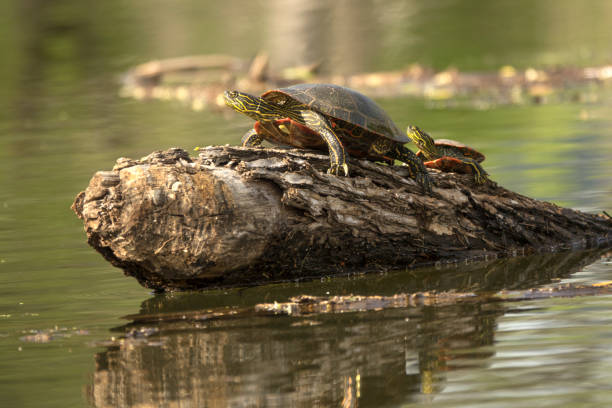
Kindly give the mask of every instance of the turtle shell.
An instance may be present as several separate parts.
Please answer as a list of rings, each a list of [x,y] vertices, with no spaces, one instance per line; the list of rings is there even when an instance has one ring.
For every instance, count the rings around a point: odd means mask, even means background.
[[[457,152],[480,163],[485,160],[485,156],[481,153],[474,149],[464,144],[454,140],[446,139],[435,139],[435,145],[440,149],[445,150],[448,152],[456,151]]]
[[[410,141],[406,135],[400,131],[383,109],[370,98],[358,92],[341,86],[329,84],[302,84],[273,90],[265,92],[261,97],[271,102],[280,105],[287,103],[287,97],[307,106],[312,110],[334,119],[340,120],[352,125],[360,127],[372,133],[400,143],[406,143]]]

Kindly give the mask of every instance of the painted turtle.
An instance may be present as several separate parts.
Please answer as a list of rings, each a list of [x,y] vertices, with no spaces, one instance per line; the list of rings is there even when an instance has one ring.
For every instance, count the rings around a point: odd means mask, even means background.
[[[416,154],[420,159],[424,161],[424,165],[429,168],[435,168],[443,171],[473,174],[476,183],[481,184],[485,182],[488,174],[479,163],[485,160],[485,156],[472,148],[454,140],[442,139],[435,140],[425,132],[415,126],[409,126],[407,130],[407,135],[420,149]]]
[[[396,126],[384,111],[371,99],[353,90],[341,86],[326,84],[302,84],[268,91],[258,97],[236,91],[225,91],[224,96],[227,105],[255,120],[254,127],[242,137],[242,146],[257,146],[265,140],[278,144],[329,151],[331,165],[327,173],[338,175],[341,171],[348,177],[347,152],[356,157],[389,162],[396,160],[406,163],[411,175],[427,193],[431,193],[431,182],[424,164],[403,144],[411,141]]]

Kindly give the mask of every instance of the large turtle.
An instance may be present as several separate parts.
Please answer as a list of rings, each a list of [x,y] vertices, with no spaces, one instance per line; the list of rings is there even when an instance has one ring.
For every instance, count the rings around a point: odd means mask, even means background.
[[[454,172],[470,174],[474,174],[474,179],[477,184],[481,184],[486,182],[488,173],[482,167],[479,163],[485,160],[485,156],[481,153],[468,146],[454,140],[442,139],[438,139],[434,140],[431,136],[416,126],[409,126],[407,130],[407,135],[420,149],[416,154],[420,159],[424,161],[424,165],[429,168],[435,168],[447,172]]]
[[[227,105],[255,120],[254,127],[245,134],[242,139],[243,146],[257,146],[265,140],[278,144],[329,151],[331,165],[327,173],[338,175],[341,171],[348,177],[347,152],[353,156],[388,162],[398,160],[407,164],[411,177],[415,179],[427,193],[431,193],[431,182],[425,167],[412,151],[403,145],[410,141],[397,127],[385,112],[371,99],[353,90],[341,86],[326,84],[301,84],[290,87],[267,91],[259,97],[236,91],[225,91],[224,96]]]

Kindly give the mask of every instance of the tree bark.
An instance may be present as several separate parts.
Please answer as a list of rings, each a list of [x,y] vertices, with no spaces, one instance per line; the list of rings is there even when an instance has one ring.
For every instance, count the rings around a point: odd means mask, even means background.
[[[86,190],[77,196],[72,208],[84,222],[89,243],[107,259],[146,286],[157,290],[198,288],[212,286],[245,285],[358,271],[363,272],[393,268],[491,258],[609,244],[612,240],[612,221],[608,217],[583,213],[519,195],[490,182],[476,186],[470,176],[429,170],[435,185],[433,195],[424,195],[403,166],[388,166],[363,160],[351,160],[351,177],[337,177],[324,173],[329,164],[327,155],[302,150],[249,148],[223,146],[203,148],[198,158],[190,158],[187,152],[177,149],[154,153],[139,160],[120,158],[112,171],[97,171]]]

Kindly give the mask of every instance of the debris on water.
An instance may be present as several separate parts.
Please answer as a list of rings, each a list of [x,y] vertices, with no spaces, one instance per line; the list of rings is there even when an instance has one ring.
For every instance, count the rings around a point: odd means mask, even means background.
[[[291,327],[295,327],[312,326],[317,326],[321,324],[321,322],[314,320],[301,320],[303,321],[296,322],[291,324]]]
[[[313,296],[305,295],[293,297],[287,302],[262,303],[255,306],[255,312],[267,312],[275,314],[284,314],[292,316],[301,316],[318,314],[374,311],[378,311],[386,309],[455,304],[463,302],[485,301],[492,302],[531,300],[558,297],[590,296],[612,294],[612,280],[588,285],[575,285],[569,284],[518,291],[503,290],[495,293],[481,294],[470,292],[428,292],[406,293],[389,296],[356,296],[352,295],[338,296]]]
[[[270,65],[257,56],[250,62],[229,56],[222,56],[225,60],[234,62],[211,66],[200,62],[219,60],[219,55],[203,55],[148,62],[134,67],[123,76],[120,96],[143,100],[147,99],[176,100],[196,111],[207,109],[222,111],[225,107],[223,91],[229,88],[241,89],[257,95],[266,90],[304,82],[335,83],[347,86],[378,97],[411,96],[422,97],[443,107],[464,104],[480,109],[487,109],[495,105],[532,103],[536,104],[567,100],[584,102],[597,96],[596,90],[609,86],[612,70],[612,65],[590,67],[560,66],[549,68],[530,67],[524,70],[510,65],[504,65],[499,70],[486,72],[462,71],[452,67],[438,73],[432,68],[414,64],[403,70],[372,72],[330,76],[317,72],[321,61],[276,72],[270,69]]]
[[[357,296],[353,295],[339,296],[315,296],[303,295],[290,298],[289,302],[281,303],[276,302],[255,305],[255,311],[279,313],[296,316],[325,313],[337,313],[371,311],[375,311],[392,308],[411,307],[461,301],[479,296],[473,293],[461,293],[445,292],[441,293],[429,292],[420,292],[416,293],[398,294],[391,296]]]
[[[159,329],[158,328],[143,327],[139,328],[133,329],[126,333],[126,337],[136,339],[142,338],[146,338],[158,333]]]
[[[29,335],[21,337],[20,338],[21,341],[32,343],[48,343],[54,338],[51,333],[46,332],[39,332],[41,333],[36,333]]]
[[[60,338],[68,338],[74,335],[80,336],[89,335],[89,331],[83,329],[60,327],[55,326],[54,328],[41,330],[33,329],[22,333],[26,335],[19,338],[21,341],[31,343],[47,343]]]

